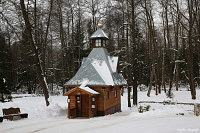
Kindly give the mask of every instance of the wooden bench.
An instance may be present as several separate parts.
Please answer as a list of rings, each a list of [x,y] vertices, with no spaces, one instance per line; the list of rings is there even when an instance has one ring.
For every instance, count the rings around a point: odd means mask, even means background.
[[[12,120],[10,121],[14,120],[18,120],[22,118],[28,118],[28,114],[27,113],[21,114],[20,112],[20,108],[9,108],[7,109],[2,109],[3,111],[3,119]]]

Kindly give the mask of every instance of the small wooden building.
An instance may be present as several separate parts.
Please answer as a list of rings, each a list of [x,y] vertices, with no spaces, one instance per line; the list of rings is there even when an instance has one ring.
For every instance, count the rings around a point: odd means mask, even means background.
[[[110,56],[106,49],[104,48],[106,45],[106,41],[108,38],[100,26],[99,28],[90,38],[92,42],[94,48],[93,49],[87,58],[83,58],[81,66],[75,76],[67,82],[64,85],[67,90],[67,94],[66,92],[64,96],[68,96],[68,118],[83,117],[91,118],[97,116],[102,116],[115,113],[121,111],[121,102],[120,91],[123,86],[127,84],[126,80],[125,80],[121,74],[117,73],[118,57]]]

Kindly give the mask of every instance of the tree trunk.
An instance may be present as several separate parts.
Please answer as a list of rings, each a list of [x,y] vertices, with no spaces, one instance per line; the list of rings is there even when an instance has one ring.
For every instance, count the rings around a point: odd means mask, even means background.
[[[151,93],[153,81],[153,70],[151,68],[150,79],[149,88],[147,94],[147,95],[149,98]]]
[[[173,67],[171,62],[172,60],[172,44],[170,32],[169,26],[168,11],[169,1],[167,0],[166,1],[164,4],[165,8],[164,6],[165,12],[165,19],[166,23],[165,27],[166,25],[167,35],[167,40],[168,48],[169,52],[168,50],[169,56],[169,63],[168,61],[169,65],[168,63],[169,67],[169,73],[168,71],[169,75],[169,89],[170,93],[171,93],[173,81],[173,70],[172,66]]]
[[[187,57],[187,64],[188,74],[190,89],[192,97],[192,99],[196,99],[196,93],[194,81],[193,63],[193,58],[192,43],[192,32],[194,23],[193,10],[193,4],[194,4],[192,0],[188,0],[188,6],[189,20],[189,24],[188,39]]]
[[[166,89],[165,80],[165,49],[163,49],[163,53],[162,66],[162,86],[164,89],[165,94],[166,93]]]
[[[128,74],[127,72],[128,76],[128,107],[131,107],[131,99],[130,95],[131,91],[130,84],[131,86],[130,82],[131,84],[131,77],[130,68],[130,64],[127,68],[128,70]],[[126,41],[127,45],[127,59],[126,59],[129,64],[130,62],[130,54],[129,45],[128,38],[129,40],[128,35],[129,37],[128,32],[128,26],[127,24],[126,31],[126,39],[127,43]]]
[[[29,43],[31,44],[33,55],[34,53],[34,59],[36,67],[37,74],[39,79],[39,82],[42,89],[43,87],[43,92],[45,97],[46,105],[48,106],[50,104],[48,100],[49,97],[48,88],[45,76],[44,77],[44,73],[42,69],[41,62],[38,51],[37,47],[34,42],[33,39],[31,25],[29,20],[28,13],[26,10],[24,2],[24,0],[20,0],[20,4],[22,12],[23,17],[25,22],[26,32],[27,30],[27,35],[29,39]]]
[[[132,56],[133,54],[132,61],[132,67],[133,65],[132,69],[133,73],[131,77],[135,76],[134,77],[133,82],[132,87],[133,85],[133,105],[137,106],[137,92],[138,80],[138,76],[139,78],[137,71],[136,72],[137,66],[136,67],[137,63],[138,62],[133,61],[138,58],[138,55],[136,53],[136,48],[138,44],[136,44],[135,28],[136,23],[135,20],[136,17],[135,12],[135,4],[134,0],[131,0],[131,4],[132,12],[131,11],[132,17],[132,29],[131,27],[132,31],[132,43],[133,51],[131,52],[133,52]]]
[[[61,61],[62,59],[62,67],[61,65],[62,76],[61,74],[62,78],[61,76],[62,84],[64,84],[65,80],[64,81],[65,71],[65,67],[64,63],[68,61],[65,60],[65,55],[64,57],[65,51],[65,46],[64,37],[63,22],[62,10],[61,3],[62,5],[61,0],[57,0],[58,7],[58,11],[59,17],[58,15],[59,21],[60,34],[61,46],[61,53],[62,57]],[[63,86],[62,90],[63,88],[63,96],[65,92],[65,89]]]
[[[47,41],[48,37],[47,39],[48,36],[50,24],[52,14],[53,4],[53,0],[51,0],[50,3],[49,16],[48,14],[47,27],[46,28],[44,41],[43,48],[43,64],[42,62],[43,66],[43,71],[46,77],[46,55]]]
[[[175,69],[176,67],[175,72],[175,79],[176,83],[175,81],[176,85],[176,89],[178,92],[179,84],[179,77],[178,66],[179,68],[178,64],[177,59],[178,61],[178,56],[179,42],[179,34],[180,20],[179,9],[179,5],[178,0],[176,0],[176,5],[177,7],[176,16],[177,14],[176,19],[175,34],[175,44],[176,48],[175,57]]]
[[[155,69],[157,62],[156,64],[157,58],[157,54],[156,45],[157,47],[156,43],[157,43],[155,40],[156,36],[155,32],[155,28],[153,18],[152,10],[151,7],[152,9],[151,1],[149,7],[147,4],[147,0],[145,0],[144,3],[144,7],[147,21],[148,31],[149,29],[148,34],[149,51],[149,58],[150,62],[149,60],[151,66],[150,71],[150,78],[149,89],[147,93],[147,97],[148,95],[150,98],[151,89],[152,91],[153,79],[155,82],[155,88],[156,94],[158,94],[157,87],[157,78]]]

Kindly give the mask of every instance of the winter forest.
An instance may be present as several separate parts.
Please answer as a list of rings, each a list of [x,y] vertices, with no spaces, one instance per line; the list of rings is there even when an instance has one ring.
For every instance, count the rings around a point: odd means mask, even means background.
[[[60,133],[64,132],[81,133],[89,133],[93,132],[98,133],[120,133],[124,132],[149,133],[157,133],[200,132],[200,86],[200,0],[0,0],[0,132],[7,133],[31,133],[35,132],[50,133]]]
[[[179,87],[183,85],[188,87],[191,92],[191,99],[196,99],[196,90],[200,84],[200,0],[95,0],[50,0],[46,1],[38,0],[0,0],[0,66],[1,94],[15,92],[34,94],[45,94],[46,99],[52,94],[63,93],[62,86],[67,81],[76,73],[81,64],[82,58],[87,56],[91,50],[91,47],[89,38],[96,29],[98,24],[102,24],[104,30],[107,34],[109,38],[109,42],[107,46],[108,51],[113,55],[119,56],[119,61],[118,71],[123,74],[128,83],[128,87],[123,89],[128,89],[128,100],[133,94],[133,104],[137,104],[137,87],[147,86],[147,95],[150,97],[151,90],[155,90],[155,95],[162,93],[168,93],[170,96],[173,89],[179,91]],[[130,100],[128,106],[132,104]],[[49,104],[47,99],[46,104]]]

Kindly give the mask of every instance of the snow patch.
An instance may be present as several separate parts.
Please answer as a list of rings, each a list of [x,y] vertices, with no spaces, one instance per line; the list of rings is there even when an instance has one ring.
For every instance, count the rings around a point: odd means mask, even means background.
[[[85,78],[85,80],[84,78],[80,87],[81,88],[83,88],[88,84],[89,80]]]
[[[128,133],[133,131],[139,133],[146,133],[146,131],[153,133],[159,133],[163,132],[167,133],[184,132],[191,130],[195,130],[195,132],[199,132],[200,128],[199,124],[200,122],[200,118],[195,116],[193,111],[195,107],[188,105],[169,105],[157,104],[153,103],[139,104],[143,106],[151,105],[149,112],[139,113],[132,108],[127,107],[127,98],[128,96],[126,92],[121,98],[122,112],[102,117],[97,117],[89,119],[67,119],[67,97],[61,96],[53,96],[50,106],[46,107],[44,97],[29,97],[17,98],[13,99],[13,102],[4,103],[0,103],[0,117],[2,114],[2,108],[16,107],[20,107],[22,113],[28,113],[30,118],[17,121],[8,121],[4,120],[3,123],[0,123],[0,132],[11,132],[15,133],[28,132],[40,132],[47,133],[62,132],[67,129],[67,132],[72,132],[76,133],[83,132],[91,132],[100,133],[104,132],[115,133],[127,132]],[[197,99],[192,101],[190,91],[187,91],[187,88],[179,88],[183,91],[174,91],[175,97],[176,102],[185,102],[200,103],[200,90],[197,88]],[[155,90],[152,90],[151,97],[146,96],[147,91],[138,91],[138,101],[160,101],[167,100],[165,93],[163,92],[157,96],[155,94]]]
[[[108,56],[108,60],[110,65],[113,72],[117,72],[117,69],[118,57],[116,57]]]
[[[99,74],[103,80],[104,80],[105,84],[114,85],[114,82],[110,71],[108,67],[108,66],[105,61],[96,60],[95,59],[92,63],[93,66]]]
[[[52,117],[59,116],[65,116],[66,115],[67,117],[66,111],[67,109],[63,107],[57,103],[58,104],[55,104],[48,106],[46,110],[47,112],[47,116],[54,116]]]
[[[3,80],[4,84],[6,81],[4,77]]]
[[[61,96],[53,96],[51,97],[50,98],[51,102],[49,106],[48,107],[46,106],[44,97],[26,97],[13,99],[13,102],[1,103],[0,104],[0,116],[4,115],[3,114],[2,109],[5,108],[9,108],[11,107],[16,108],[20,108],[21,113],[27,113],[29,114],[28,118],[33,119],[40,119],[53,117],[60,116],[67,116],[67,105],[66,100],[67,102],[67,97]]]
[[[101,94],[99,93],[96,91],[95,91],[92,89],[88,87],[81,87],[79,88],[93,94]]]
[[[79,88],[93,94],[99,94],[99,93],[90,88],[86,86],[88,84],[89,80],[87,79],[83,79],[83,81],[80,87]],[[76,89],[76,88],[75,87],[75,89]]]

